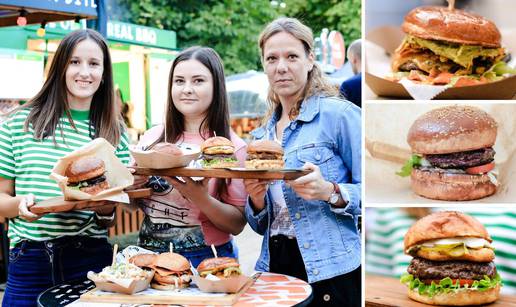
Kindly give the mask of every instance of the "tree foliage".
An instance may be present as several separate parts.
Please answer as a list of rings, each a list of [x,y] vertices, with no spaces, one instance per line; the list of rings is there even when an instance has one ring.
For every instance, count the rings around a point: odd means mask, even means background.
[[[252,70],[261,70],[257,40],[260,32],[266,24],[281,15],[299,18],[313,29],[315,35],[319,34],[322,28],[336,29],[342,32],[347,44],[352,40],[360,37],[360,16],[361,4],[360,0],[285,0],[286,7],[271,5],[271,1],[265,0],[225,0],[221,1],[207,0],[108,0],[108,15],[113,19],[163,29],[176,31],[180,50],[193,45],[200,45],[212,47],[220,54],[223,59],[227,75]]]

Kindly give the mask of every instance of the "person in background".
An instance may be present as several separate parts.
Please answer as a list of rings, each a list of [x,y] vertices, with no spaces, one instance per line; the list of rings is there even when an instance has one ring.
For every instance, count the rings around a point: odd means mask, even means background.
[[[293,181],[243,180],[249,195],[245,213],[249,224],[254,231],[263,236],[261,253],[256,265],[256,270],[286,274],[308,281],[313,289],[312,306],[361,306],[361,244],[357,224],[361,210],[361,113],[359,108],[347,101],[340,99],[338,91],[325,78],[319,66],[315,63],[313,34],[310,28],[293,18],[279,18],[267,25],[260,35],[259,42],[262,63],[270,85],[268,94],[269,112],[265,118],[264,125],[252,132],[255,139],[275,140],[283,146],[285,169],[307,169],[312,172]]]
[[[38,295],[48,288],[71,280],[85,278],[88,271],[100,271],[111,263],[112,249],[107,240],[107,227],[114,222],[114,207],[89,211],[77,211],[48,214],[41,216],[32,213],[28,210],[36,202],[63,195],[57,183],[49,178],[51,171],[58,159],[99,137],[106,139],[116,148],[115,154],[124,164],[129,162],[128,140],[114,100],[111,58],[106,42],[98,32],[88,29],[73,31],[62,40],[56,52],[43,87],[35,97],[12,113],[0,126],[0,215],[9,218],[8,234],[10,241],[9,262],[7,283],[2,306],[36,306]]]
[[[361,68],[362,59],[361,50],[361,40],[359,39],[352,42],[348,48],[347,52],[347,56],[348,60],[351,64],[354,75],[348,79],[343,82],[340,87],[340,93],[348,100],[352,102],[359,107],[361,107],[361,79],[362,81]]]
[[[232,235],[237,235],[242,231],[246,223],[243,211],[247,196],[241,179],[226,180],[205,178],[199,182],[184,176],[182,182],[176,178],[153,176],[149,178],[135,175],[137,184],[144,184],[153,189],[153,194],[150,198],[137,200],[135,204],[142,208],[145,214],[139,236],[138,246],[157,252],[168,251],[171,243],[175,252],[181,254],[190,260],[195,267],[204,259],[214,257],[210,245],[215,245],[219,256],[237,257],[237,252],[233,244]],[[229,108],[222,61],[217,53],[213,49],[204,47],[191,47],[178,54],[170,69],[165,124],[153,127],[142,136],[138,147],[152,149],[157,143],[164,142],[175,143],[186,146],[191,145],[200,146],[204,140],[215,135],[229,138],[235,146],[235,155],[242,166],[246,156],[246,143],[230,129],[229,118]]]

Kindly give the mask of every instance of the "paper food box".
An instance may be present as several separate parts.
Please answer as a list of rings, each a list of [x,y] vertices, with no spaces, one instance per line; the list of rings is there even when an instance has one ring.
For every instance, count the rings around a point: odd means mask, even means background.
[[[182,155],[175,155],[167,154],[153,150],[154,149],[146,150],[139,148],[131,149],[131,153],[138,167],[157,169],[163,169],[181,167],[185,167],[193,160],[198,158],[200,154],[200,150],[199,146],[191,144],[176,144],[182,152]]]
[[[202,292],[219,293],[236,293],[244,286],[249,283],[253,283],[253,279],[247,276],[243,275],[235,276],[227,278],[220,279],[214,276],[210,275],[206,278],[201,277],[195,274],[192,278],[194,282],[199,288]]]
[[[59,159],[49,176],[56,181],[63,192],[65,200],[108,200],[125,203],[129,203],[129,199],[126,193],[123,192],[124,188],[132,185],[134,181],[134,177],[126,167],[115,155],[115,148],[103,138],[97,138],[91,142]],[[68,178],[65,174],[67,168],[71,162],[82,156],[95,156],[103,161],[105,166],[105,175],[109,188],[95,195],[92,195],[75,188],[68,186]]]

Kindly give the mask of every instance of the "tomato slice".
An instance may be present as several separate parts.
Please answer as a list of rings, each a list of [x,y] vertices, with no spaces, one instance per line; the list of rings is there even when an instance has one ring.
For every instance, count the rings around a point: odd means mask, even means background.
[[[468,168],[464,170],[469,174],[484,174],[494,169],[495,165],[494,161],[490,163],[486,164]]]
[[[433,79],[433,84],[436,85],[442,84],[443,85],[450,83],[453,76],[453,74],[445,72],[443,72],[436,76],[434,80]]]
[[[466,285],[466,284],[470,286],[473,284],[474,280],[470,279],[459,279],[460,286],[462,286]],[[438,285],[440,280],[433,280],[429,279],[431,280],[424,280],[423,282],[428,285],[429,285],[433,282]],[[458,279],[452,279],[453,284],[456,284],[457,280]]]

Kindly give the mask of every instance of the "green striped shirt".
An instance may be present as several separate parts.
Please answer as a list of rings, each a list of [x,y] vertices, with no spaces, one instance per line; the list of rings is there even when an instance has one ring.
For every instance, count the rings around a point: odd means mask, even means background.
[[[32,126],[28,131],[24,131],[24,123],[29,113],[29,109],[23,109],[2,122],[0,126],[0,177],[15,181],[15,195],[20,196],[34,193],[37,202],[53,197],[62,196],[62,192],[55,181],[49,178],[51,171],[58,159],[91,141],[89,129],[89,111],[80,111],[72,110],[72,117],[77,130],[73,128],[65,116],[60,120],[63,128],[64,141],[59,128],[56,129],[56,147],[52,137],[48,137],[41,141],[34,140]],[[97,237],[107,237],[107,229],[98,226],[94,221],[94,213],[90,211],[73,211],[69,212],[48,214],[33,222],[28,222],[18,217],[9,219],[9,228],[8,233],[11,248],[21,241],[26,240],[44,241],[64,236],[79,235]],[[128,139],[124,132],[115,153],[118,158],[125,164],[129,162]]]
[[[368,273],[399,277],[405,272],[413,257],[403,254],[403,239],[410,226],[417,220],[399,208],[366,208],[366,239],[365,266]],[[504,208],[470,208],[464,209],[448,208],[445,210],[458,210],[475,217],[485,226],[493,241],[492,245],[495,249],[495,264],[503,282],[502,293],[509,294],[516,294],[516,214],[513,210]]]

